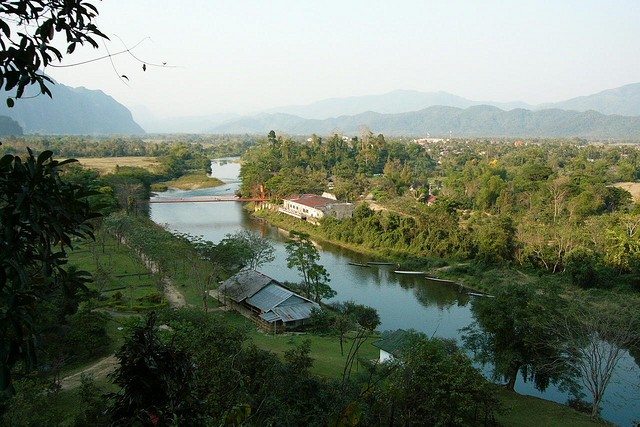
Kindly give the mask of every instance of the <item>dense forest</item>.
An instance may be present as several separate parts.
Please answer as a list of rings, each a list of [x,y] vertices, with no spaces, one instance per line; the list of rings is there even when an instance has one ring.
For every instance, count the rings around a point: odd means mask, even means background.
[[[112,157],[135,156],[162,156],[168,154],[177,145],[181,145],[193,151],[211,158],[239,156],[255,143],[255,137],[248,135],[154,135],[143,137],[131,137],[117,136],[101,137],[64,135],[60,136],[50,135],[32,135],[21,137],[10,137],[4,138],[0,147],[0,154],[9,153],[25,153],[27,146],[36,151],[51,150],[54,155],[62,157]]]
[[[530,142],[466,140],[439,141],[423,145],[388,140],[382,135],[368,135],[348,140],[336,135],[325,140],[315,137],[305,144],[272,135],[244,154],[242,168],[243,194],[253,194],[262,186],[271,197],[279,198],[298,193],[334,192],[339,199],[359,202],[352,220],[337,221],[327,217],[319,231],[328,238],[376,249],[387,249],[421,256],[535,267],[553,273],[568,272],[575,284],[586,287],[639,286],[640,264],[640,208],[629,192],[613,184],[640,180],[640,151],[633,145],[591,145],[578,140]]]

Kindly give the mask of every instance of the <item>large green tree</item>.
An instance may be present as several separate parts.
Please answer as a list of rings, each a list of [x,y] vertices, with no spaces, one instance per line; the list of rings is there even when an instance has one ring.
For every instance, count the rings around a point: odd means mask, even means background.
[[[386,397],[388,425],[433,425],[452,426],[491,424],[498,404],[491,386],[473,366],[465,354],[451,347],[447,342],[436,339],[416,338],[403,353],[402,360],[396,363],[396,368],[389,377],[387,393],[382,395]]]
[[[470,326],[463,329],[463,339],[466,347],[473,351],[476,361],[484,364],[488,363],[493,364],[495,378],[503,378],[507,381],[506,386],[509,390],[513,390],[519,373],[526,381],[533,380],[536,387],[541,390],[546,389],[550,382],[564,380],[566,371],[561,364],[551,363],[558,360],[559,350],[555,344],[554,336],[546,325],[547,318],[558,314],[563,308],[565,304],[555,288],[539,289],[525,285],[513,284],[500,287],[493,297],[477,298],[472,305],[476,321]]]
[[[63,307],[68,307],[69,312],[74,312],[78,305],[64,302],[74,300],[76,292],[84,287],[86,276],[81,274],[69,275],[66,266],[66,251],[71,247],[74,238],[92,237],[92,227],[89,221],[99,215],[92,211],[85,198],[90,195],[83,187],[63,181],[59,175],[60,168],[73,160],[59,162],[53,159],[51,151],[44,151],[37,158],[30,150],[24,161],[20,156],[7,155],[0,159],[0,228],[3,234],[0,244],[0,392],[11,393],[12,369],[20,361],[28,371],[36,363],[36,342],[33,323],[38,302],[59,294],[63,297]]]
[[[320,256],[318,251],[307,234],[293,231],[290,234],[291,240],[286,244],[287,258],[287,267],[297,269],[302,277],[301,289],[307,298],[312,298],[319,303],[322,299],[334,297],[336,293],[329,285],[329,275],[325,268],[318,263]]]

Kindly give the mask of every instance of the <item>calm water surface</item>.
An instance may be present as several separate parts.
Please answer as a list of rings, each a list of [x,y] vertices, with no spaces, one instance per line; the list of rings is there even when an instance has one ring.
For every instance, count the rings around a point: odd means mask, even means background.
[[[430,335],[460,340],[460,329],[472,323],[473,317],[469,296],[450,284],[429,281],[421,277],[396,275],[390,266],[363,267],[348,265],[349,262],[363,263],[377,260],[330,244],[320,243],[320,261],[329,272],[333,289],[337,291],[336,301],[346,301],[351,300],[376,308],[381,318],[381,330],[405,329],[412,328]],[[210,203],[151,204],[151,218],[156,222],[178,232],[202,236],[209,241],[218,242],[228,234],[245,229],[253,230],[272,240],[275,248],[275,261],[260,267],[262,272],[280,281],[300,281],[297,271],[286,268],[286,254],[284,244],[289,234],[250,216],[238,202]],[[608,389],[602,415],[607,419],[620,425],[633,425],[633,420],[640,420],[640,369],[631,356],[626,355]],[[217,188],[189,191],[174,190],[160,194],[156,197],[184,197],[208,195],[233,194],[239,187],[239,164],[232,159],[221,159],[213,161],[213,175],[227,183]],[[515,387],[518,392],[564,403],[568,400],[568,395],[551,386],[544,392],[539,392],[529,383],[525,383],[520,379]]]

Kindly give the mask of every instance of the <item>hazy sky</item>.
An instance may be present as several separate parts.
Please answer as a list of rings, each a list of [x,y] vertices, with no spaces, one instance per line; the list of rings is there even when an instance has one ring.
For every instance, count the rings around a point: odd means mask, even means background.
[[[133,53],[148,62],[165,62],[178,68],[148,68],[145,73],[134,59],[121,54],[113,59],[119,73],[129,76],[128,87],[119,80],[108,60],[71,68],[47,69],[61,83],[103,90],[127,106],[144,105],[158,115],[196,115],[223,112],[245,112],[289,104],[302,104],[325,98],[382,93],[397,89],[443,90],[475,100],[549,102],[640,81],[640,0],[468,1],[336,1],[272,0],[266,1],[160,0],[106,0],[96,3],[100,11],[99,27],[110,36],[117,34],[130,46],[149,36]],[[104,54],[104,47],[101,52],[83,50],[69,57],[67,64]],[[107,44],[111,53],[123,48],[116,36]]]

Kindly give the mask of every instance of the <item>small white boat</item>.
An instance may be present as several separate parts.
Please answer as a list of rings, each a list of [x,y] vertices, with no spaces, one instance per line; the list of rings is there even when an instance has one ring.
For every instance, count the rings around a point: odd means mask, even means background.
[[[426,279],[431,281],[442,282],[454,284],[458,284],[450,280],[437,278],[433,277],[426,277]]]
[[[424,275],[428,273],[421,271],[408,271],[398,270],[394,270],[394,273],[398,274],[417,275]]]
[[[466,294],[471,296],[478,297],[485,297],[494,298],[494,296],[493,295],[485,294],[474,292],[469,292]]]

